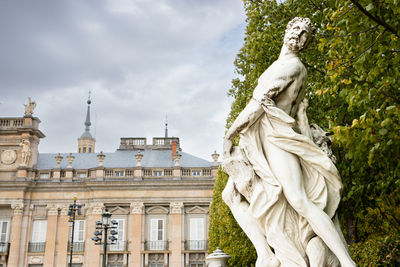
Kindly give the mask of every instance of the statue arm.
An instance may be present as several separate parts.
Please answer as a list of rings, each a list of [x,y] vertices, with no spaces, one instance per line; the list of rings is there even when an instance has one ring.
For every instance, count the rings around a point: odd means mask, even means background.
[[[306,112],[306,110],[308,106],[308,101],[305,97],[301,103],[300,104],[297,113],[297,125],[300,131],[300,133],[304,135],[309,137],[312,141],[312,135],[308,119]]]
[[[242,111],[231,126],[226,134],[225,139],[231,140],[239,134],[241,130],[242,130],[248,126],[252,125],[260,116],[264,111],[260,103],[252,99]]]
[[[232,147],[232,139],[238,135],[243,129],[253,124],[261,115],[264,111],[260,103],[253,99],[251,99],[247,106],[243,109],[229,129],[226,134],[224,140],[224,154],[229,155]]]

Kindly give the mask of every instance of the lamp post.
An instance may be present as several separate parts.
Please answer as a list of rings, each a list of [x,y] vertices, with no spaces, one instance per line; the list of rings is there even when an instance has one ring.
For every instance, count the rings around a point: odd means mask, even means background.
[[[96,245],[103,245],[103,262],[101,266],[106,267],[107,253],[107,245],[111,244],[115,244],[116,239],[118,238],[115,236],[118,232],[115,230],[117,227],[118,222],[115,220],[111,220],[111,224],[110,221],[112,215],[106,208],[104,212],[102,215],[102,221],[96,221],[95,226],[96,224],[96,229],[92,238]],[[108,232],[111,228],[110,235],[110,237],[108,238]],[[111,243],[107,241],[110,239]]]
[[[70,248],[70,254],[69,267],[72,267],[72,261],[74,242],[74,233],[75,223],[76,213],[78,213],[78,215],[81,215],[81,204],[76,204],[77,197],[75,196],[73,199],[73,204],[70,204],[69,207],[68,214],[69,218],[69,222],[70,222],[72,226],[71,233],[71,238],[70,245],[69,250]]]

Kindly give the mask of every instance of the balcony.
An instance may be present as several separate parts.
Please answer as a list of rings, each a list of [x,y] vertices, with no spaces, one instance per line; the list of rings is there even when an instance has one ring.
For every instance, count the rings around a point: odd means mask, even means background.
[[[43,252],[45,251],[45,247],[46,243],[44,242],[30,242],[28,245],[28,252]]]
[[[110,245],[109,247],[109,251],[127,251],[127,247],[128,241],[116,241],[116,244]]]
[[[146,241],[145,244],[145,250],[159,251],[163,251],[168,250],[168,241]]]
[[[186,240],[185,243],[185,250],[208,250],[208,240]]]
[[[9,249],[10,243],[4,242],[0,242],[0,253],[8,253]]]
[[[74,242],[73,245],[73,252],[83,252],[85,247],[85,243],[83,242]],[[68,242],[68,251],[70,251],[70,242]]]

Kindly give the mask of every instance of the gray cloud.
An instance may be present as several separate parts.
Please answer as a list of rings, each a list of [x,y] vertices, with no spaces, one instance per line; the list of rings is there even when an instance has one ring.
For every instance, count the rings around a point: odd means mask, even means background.
[[[230,101],[226,96],[234,71],[233,60],[241,45],[244,33],[245,19],[241,1],[222,0],[218,1],[172,0],[146,1],[142,0],[64,1],[59,0],[17,1],[6,0],[0,2],[0,88],[0,116],[22,116],[23,104],[30,95],[38,104],[34,114],[42,120],[41,128],[47,137],[42,140],[39,148],[41,152],[67,152],[76,150],[78,137],[83,133],[88,89],[92,89],[92,133],[96,133],[96,150],[111,151],[116,150],[121,136],[162,136],[165,117],[168,113],[170,135],[179,136],[184,150],[207,159],[214,150],[221,152],[222,139],[226,117],[229,110]]]

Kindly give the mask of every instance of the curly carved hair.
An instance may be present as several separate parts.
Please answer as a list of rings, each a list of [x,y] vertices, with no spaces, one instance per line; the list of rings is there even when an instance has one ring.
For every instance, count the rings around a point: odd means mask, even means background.
[[[308,29],[310,33],[314,34],[315,33],[315,29],[310,19],[308,18],[296,17],[289,22],[285,31],[285,34],[287,34],[293,26],[294,24],[299,22],[305,24]]]

